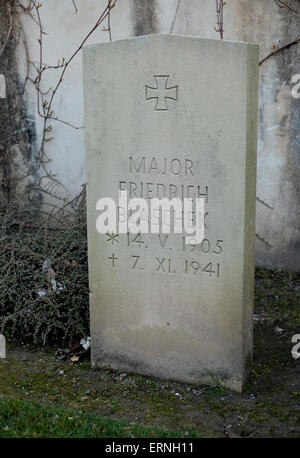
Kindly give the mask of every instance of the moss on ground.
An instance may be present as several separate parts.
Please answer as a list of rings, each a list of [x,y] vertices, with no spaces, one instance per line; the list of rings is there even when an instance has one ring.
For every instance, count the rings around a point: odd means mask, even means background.
[[[292,274],[261,269],[257,269],[256,276],[254,334],[254,359],[250,375],[243,394],[239,395],[221,387],[195,386],[172,382],[163,381],[131,374],[122,374],[101,370],[91,370],[88,358],[75,363],[68,361],[56,361],[55,350],[50,348],[44,350],[21,347],[8,349],[8,360],[0,360],[0,394],[16,398],[37,401],[42,404],[60,405],[65,408],[97,413],[109,418],[126,420],[144,426],[185,431],[187,435],[198,434],[202,436],[233,437],[300,437],[300,359],[294,360],[291,355],[292,343],[292,336],[300,333],[299,288],[299,274]]]

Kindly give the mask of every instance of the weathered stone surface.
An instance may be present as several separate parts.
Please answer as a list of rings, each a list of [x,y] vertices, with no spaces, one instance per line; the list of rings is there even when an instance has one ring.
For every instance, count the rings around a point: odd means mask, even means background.
[[[241,390],[252,351],[252,328],[254,252],[258,47],[252,44],[160,34],[85,47],[84,53],[85,118],[90,296],[92,351],[92,364],[190,382],[212,382],[217,379],[237,390]],[[102,235],[96,231],[96,202],[102,197],[112,197],[117,201],[119,188],[127,189],[131,197],[183,197],[205,196],[205,241],[194,247],[184,245],[183,234],[120,234],[116,236]]]

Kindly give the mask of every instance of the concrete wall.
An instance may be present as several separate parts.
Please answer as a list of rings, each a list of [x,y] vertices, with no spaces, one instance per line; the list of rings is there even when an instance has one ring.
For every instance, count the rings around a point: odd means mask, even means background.
[[[300,216],[299,212],[300,192],[299,186],[300,154],[300,100],[291,96],[291,77],[300,72],[299,61],[300,43],[269,59],[261,65],[257,197],[257,236],[256,241],[257,264],[277,268],[300,270]],[[273,0],[230,0],[224,8],[224,39],[258,42],[260,46],[261,57],[268,55],[275,45],[280,46],[293,40],[299,35],[299,16],[284,8],[279,8]],[[78,11],[76,15],[71,0],[45,0],[40,10],[42,22],[47,33],[44,37],[43,61],[54,66],[59,58],[70,56],[95,22],[98,14],[107,2],[103,0],[76,0]],[[53,122],[52,142],[46,143],[46,152],[51,161],[48,165],[62,185],[58,191],[63,197],[70,197],[79,191],[85,180],[83,130],[76,130],[63,124]],[[178,0],[120,0],[112,13],[112,36],[114,40],[130,36],[160,32],[170,32]],[[214,0],[181,0],[173,29],[173,33],[219,38],[219,34],[215,31],[216,17]],[[57,116],[79,126],[83,123],[82,64],[80,53],[66,72],[63,84],[58,92],[53,107]],[[31,17],[22,14],[21,19],[24,31],[18,50],[19,81],[25,80],[27,70],[25,44],[31,61],[39,62],[39,28]],[[44,123],[37,113],[36,94],[33,84],[27,82],[25,96],[28,120],[34,120],[36,133],[34,149],[38,151]],[[59,75],[57,70],[50,70],[45,73],[42,86],[45,91],[55,84]],[[94,43],[108,40],[108,33],[99,28],[87,42]],[[300,11],[299,0],[290,0],[289,5]],[[31,65],[29,74],[34,75]]]

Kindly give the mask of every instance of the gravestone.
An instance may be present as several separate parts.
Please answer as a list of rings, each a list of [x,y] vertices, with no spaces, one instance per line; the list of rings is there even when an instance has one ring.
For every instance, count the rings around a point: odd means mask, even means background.
[[[254,44],[159,34],[88,46],[83,51],[84,73],[87,201],[92,366],[151,375],[191,383],[222,383],[238,391],[242,389],[252,355],[252,331],[257,124],[258,46]],[[143,197],[149,201],[155,197],[203,198],[205,203],[205,231],[202,243],[187,246],[184,234],[153,234],[113,233],[99,234],[96,229],[98,198],[109,197],[118,202],[118,190],[127,190],[129,198]]]

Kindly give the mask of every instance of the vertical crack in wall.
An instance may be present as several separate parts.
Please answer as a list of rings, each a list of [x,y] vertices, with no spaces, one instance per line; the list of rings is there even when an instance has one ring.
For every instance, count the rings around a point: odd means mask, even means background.
[[[135,36],[152,34],[157,33],[158,29],[158,23],[156,15],[156,0],[133,0],[133,31]]]

